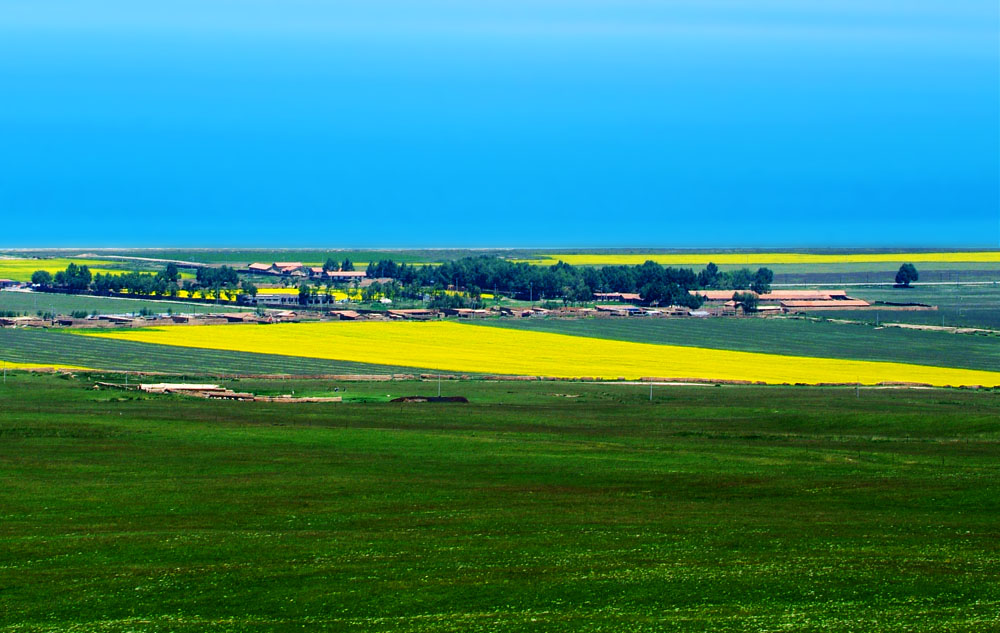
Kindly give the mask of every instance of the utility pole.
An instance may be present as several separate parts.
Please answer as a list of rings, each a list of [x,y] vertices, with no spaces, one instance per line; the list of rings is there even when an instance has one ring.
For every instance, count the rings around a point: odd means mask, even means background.
[[[5,386],[6,382],[6,362],[4,359],[3,364],[3,383]]]
[[[653,384],[651,381],[650,386],[650,388],[649,399],[651,403],[653,400]]]
[[[441,375],[439,372],[438,377],[438,396],[440,399],[441,395]]]

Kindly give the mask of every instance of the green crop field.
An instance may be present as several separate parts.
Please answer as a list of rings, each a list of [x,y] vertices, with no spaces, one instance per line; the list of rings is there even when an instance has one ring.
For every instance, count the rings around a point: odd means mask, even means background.
[[[129,371],[164,372],[188,374],[366,374],[419,373],[428,371],[403,367],[276,355],[185,348],[74,335],[67,331],[54,331],[2,328],[0,332],[0,359],[12,362],[43,364],[49,363],[92,368]]]
[[[502,256],[519,257],[531,256],[532,251],[508,249],[481,251],[466,249],[406,249],[394,250],[360,249],[322,250],[316,249],[212,249],[103,249],[97,252],[105,256],[112,255],[127,257],[173,260],[211,264],[245,264],[253,262],[294,261],[322,264],[328,256],[342,262],[346,257],[356,264],[390,258],[398,263],[437,263],[486,252]],[[20,252],[15,256],[65,256],[78,253],[58,249]]]
[[[278,631],[800,631],[977,632],[1000,629],[1000,401],[996,392],[726,387],[657,388],[652,404],[642,387],[575,384],[453,383],[445,389],[471,399],[468,405],[363,403],[293,404],[221,402],[90,389],[88,380],[16,373],[0,386],[0,629],[15,632]],[[428,393],[430,382],[367,386],[371,392]],[[273,390],[321,391],[330,385],[287,380]],[[269,384],[247,380],[241,387],[266,388]]]
[[[819,315],[872,322],[877,318],[882,321],[932,325],[975,327],[1000,330],[1000,283],[986,284],[961,284],[919,285],[908,289],[860,287],[850,289],[849,294],[869,301],[914,302],[938,306],[937,311],[897,312],[876,312],[871,311],[815,312]]]
[[[1000,368],[1000,337],[886,328],[879,329],[866,325],[842,324],[811,320],[784,318],[714,318],[707,319],[607,318],[549,319],[494,319],[469,322],[471,326],[505,327],[629,341],[805,356],[886,361],[989,370]]]
[[[85,295],[72,295],[56,293],[0,291],[0,312],[11,311],[33,315],[39,312],[47,312],[65,315],[76,311],[97,312],[103,314],[124,314],[137,313],[144,308],[159,313],[165,313],[169,310],[175,313],[200,313],[246,311],[245,307],[218,305],[182,301],[161,301]]]

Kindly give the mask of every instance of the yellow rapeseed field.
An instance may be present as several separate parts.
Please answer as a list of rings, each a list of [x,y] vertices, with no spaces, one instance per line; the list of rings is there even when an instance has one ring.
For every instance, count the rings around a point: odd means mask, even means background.
[[[93,274],[102,273],[122,274],[126,270],[105,268],[118,262],[103,260],[55,258],[40,259],[26,258],[0,258],[0,278],[10,279],[18,281],[30,281],[32,273],[38,270],[45,270],[54,275],[57,272],[65,270],[70,263],[75,263],[79,265],[87,265]]]
[[[91,369],[85,367],[61,364],[45,363],[18,363],[7,361],[0,361],[0,367],[5,367],[8,371],[15,370],[44,369],[58,369],[85,370]]]
[[[344,291],[331,289],[328,291],[322,288],[318,289],[313,288],[315,294],[326,294],[338,301],[345,300],[352,296],[360,301],[361,295],[360,290],[351,289],[347,292]],[[258,295],[298,295],[298,289],[294,287],[289,288],[258,288]]]
[[[720,265],[808,264],[873,263],[888,263],[897,264],[906,263],[1000,263],[1000,251],[980,252],[871,253],[831,254],[797,253],[679,253],[657,254],[554,254],[533,260],[517,260],[539,265],[552,265],[560,261],[573,265],[599,266],[604,265],[637,265],[649,260],[665,265],[705,265],[711,262]]]
[[[939,385],[1000,385],[1000,373],[893,363],[800,357],[628,342],[557,334],[471,326],[450,322],[322,322],[295,324],[173,327],[112,331],[78,331],[80,335],[93,336],[177,346],[275,354],[416,367],[457,372],[566,377],[640,378],[649,377],[763,381],[769,383],[814,383],[828,382],[872,384],[885,381],[915,382]]]

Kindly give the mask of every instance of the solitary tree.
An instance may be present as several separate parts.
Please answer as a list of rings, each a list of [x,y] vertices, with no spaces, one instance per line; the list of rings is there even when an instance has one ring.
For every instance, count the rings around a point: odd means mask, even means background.
[[[896,286],[909,287],[911,283],[919,279],[919,274],[918,272],[912,263],[904,263],[899,269],[895,277]]]

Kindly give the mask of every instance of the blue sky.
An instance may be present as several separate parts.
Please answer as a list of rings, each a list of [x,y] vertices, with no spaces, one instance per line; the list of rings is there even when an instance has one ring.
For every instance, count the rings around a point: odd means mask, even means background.
[[[648,246],[653,247],[1000,246],[1000,72],[997,3],[991,0],[745,1],[561,0],[451,1],[179,0],[174,2],[5,0],[0,15],[0,246]]]

